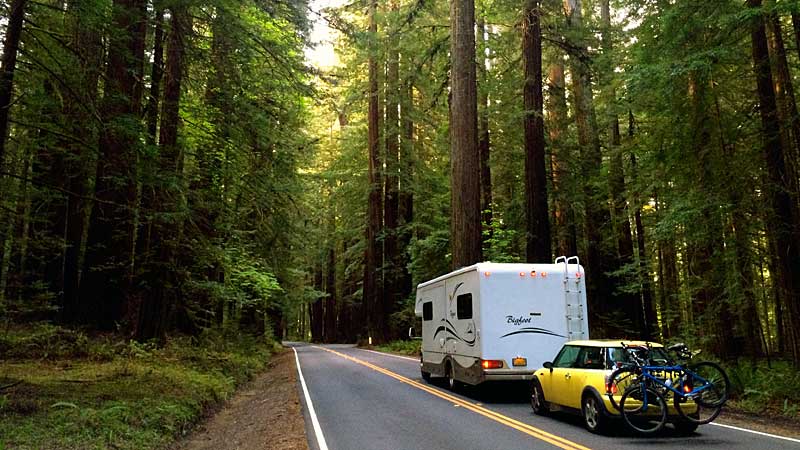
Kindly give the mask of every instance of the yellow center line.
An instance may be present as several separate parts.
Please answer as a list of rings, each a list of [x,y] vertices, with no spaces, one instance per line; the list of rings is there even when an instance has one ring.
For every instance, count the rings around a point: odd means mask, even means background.
[[[337,355],[347,360],[354,362],[391,377],[399,381],[424,391],[502,424],[565,450],[591,450],[586,447],[545,431],[478,405],[467,402],[457,397],[438,390],[393,372],[360,359],[323,347],[313,346]]]

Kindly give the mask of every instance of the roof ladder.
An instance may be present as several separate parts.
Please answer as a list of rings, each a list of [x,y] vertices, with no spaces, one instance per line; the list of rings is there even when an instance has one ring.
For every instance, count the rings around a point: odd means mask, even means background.
[[[580,265],[578,256],[567,257],[562,255],[555,260],[555,264],[564,263],[564,275],[563,282],[565,295],[566,313],[567,336],[569,340],[578,340],[585,339],[584,328],[584,317],[582,304],[581,300],[583,291],[580,283],[582,275],[579,271]],[[574,266],[576,272],[571,278],[570,266]]]

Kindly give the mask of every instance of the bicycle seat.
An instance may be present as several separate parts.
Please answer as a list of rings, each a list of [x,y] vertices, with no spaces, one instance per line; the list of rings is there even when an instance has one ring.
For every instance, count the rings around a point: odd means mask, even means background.
[[[687,347],[685,343],[677,343],[668,347],[667,348],[669,351],[676,352],[682,351],[687,349]]]

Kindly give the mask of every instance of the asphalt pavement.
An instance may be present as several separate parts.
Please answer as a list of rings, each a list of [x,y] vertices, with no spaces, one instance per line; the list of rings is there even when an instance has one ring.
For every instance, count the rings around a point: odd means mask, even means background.
[[[800,449],[800,440],[773,436],[711,424],[699,427],[691,436],[681,436],[668,427],[654,437],[641,437],[629,432],[620,424],[608,435],[594,435],[585,430],[579,417],[561,413],[545,417],[533,415],[528,401],[526,384],[497,384],[467,389],[454,393],[444,388],[442,384],[424,382],[420,376],[418,360],[356,348],[350,345],[313,345],[301,343],[286,343],[295,349],[302,375],[299,382],[310,448],[317,450],[522,450],[563,448],[571,450],[670,449],[696,448],[729,450],[748,449]]]

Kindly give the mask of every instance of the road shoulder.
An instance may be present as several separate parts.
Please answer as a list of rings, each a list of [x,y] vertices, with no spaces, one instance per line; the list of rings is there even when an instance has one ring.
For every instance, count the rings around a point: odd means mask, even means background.
[[[274,355],[266,370],[237,392],[224,408],[198,427],[197,431],[175,446],[173,450],[224,450],[243,449],[266,450],[309,450],[304,427],[304,421],[297,386],[297,373],[295,368],[293,354],[290,349],[284,349],[281,353]]]

